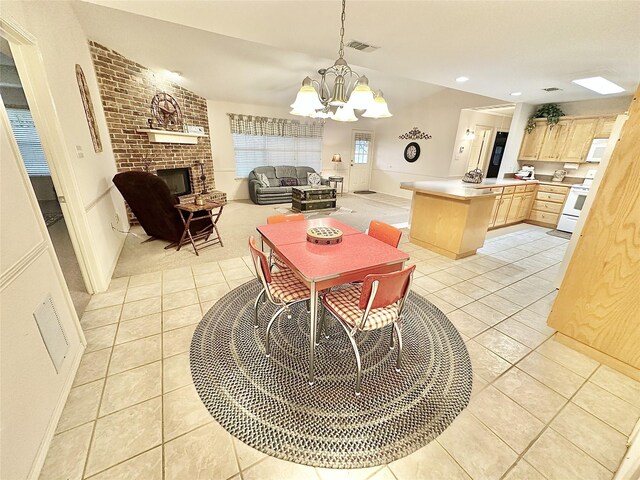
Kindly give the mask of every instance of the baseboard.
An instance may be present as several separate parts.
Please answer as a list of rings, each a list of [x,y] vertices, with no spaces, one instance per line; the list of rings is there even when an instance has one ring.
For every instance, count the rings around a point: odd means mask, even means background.
[[[85,345],[79,344],[79,347],[75,357],[74,356],[70,373],[65,381],[64,385],[44,435],[37,454],[32,464],[32,467],[27,478],[30,480],[38,480],[42,469],[59,421],[70,392],[82,358],[85,349]]]

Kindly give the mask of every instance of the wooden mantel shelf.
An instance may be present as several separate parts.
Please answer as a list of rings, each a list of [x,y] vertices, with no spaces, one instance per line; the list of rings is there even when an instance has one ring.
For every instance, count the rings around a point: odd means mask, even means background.
[[[189,144],[194,145],[198,143],[198,137],[208,137],[205,135],[194,133],[187,133],[175,131],[152,129],[138,129],[137,133],[147,133],[150,142],[155,143]]]

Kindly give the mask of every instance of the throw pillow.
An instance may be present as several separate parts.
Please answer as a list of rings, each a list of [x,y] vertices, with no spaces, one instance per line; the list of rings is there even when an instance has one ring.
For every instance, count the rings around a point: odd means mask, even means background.
[[[298,186],[298,182],[297,178],[293,177],[284,177],[280,179],[280,182],[281,186]]]
[[[307,184],[310,186],[320,186],[321,184],[321,178],[319,174],[315,172],[308,172],[307,175]]]
[[[270,186],[269,180],[267,176],[266,175],[262,173],[257,173],[256,176],[262,187],[266,188]]]

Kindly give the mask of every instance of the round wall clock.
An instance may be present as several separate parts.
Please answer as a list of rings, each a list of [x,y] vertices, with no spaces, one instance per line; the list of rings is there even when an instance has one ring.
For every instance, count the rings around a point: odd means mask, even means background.
[[[151,104],[151,111],[159,126],[167,129],[171,129],[182,124],[182,115],[180,107],[175,98],[164,92],[156,94],[152,99]]]
[[[404,157],[406,161],[411,163],[416,161],[420,155],[420,146],[415,142],[410,142],[405,148],[404,153]]]

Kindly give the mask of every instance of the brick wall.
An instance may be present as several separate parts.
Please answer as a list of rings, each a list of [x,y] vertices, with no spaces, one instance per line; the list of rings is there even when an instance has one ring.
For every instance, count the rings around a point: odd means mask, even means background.
[[[180,106],[184,124],[204,127],[205,134],[209,136],[207,105],[205,99],[187,90],[158,74],[95,42],[89,41],[90,49],[96,73],[114,155],[118,172],[145,169],[145,164],[149,164],[149,171],[154,173],[157,169],[190,167],[192,187],[195,193],[200,193],[203,189],[199,162],[204,159],[207,189],[213,193],[215,185],[211,147],[209,137],[198,138],[198,145],[151,143],[146,133],[138,133],[137,130],[148,128],[148,119],[152,117],[150,103],[155,93],[166,92],[173,96]],[[226,195],[221,192],[217,192],[209,196],[226,202]],[[193,196],[181,197],[181,202],[191,201]]]

